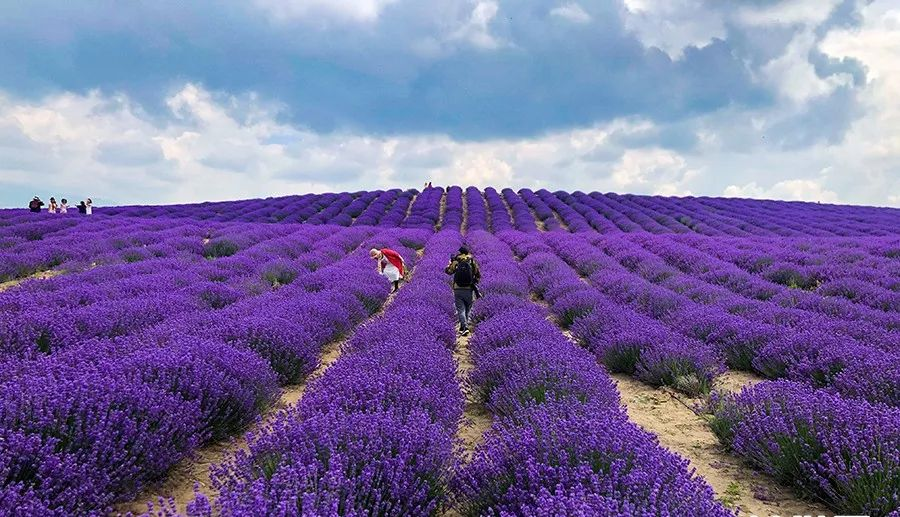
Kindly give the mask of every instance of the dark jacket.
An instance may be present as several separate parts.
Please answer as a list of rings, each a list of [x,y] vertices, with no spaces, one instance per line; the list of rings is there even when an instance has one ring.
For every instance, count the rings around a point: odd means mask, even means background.
[[[40,212],[41,208],[44,204],[41,200],[33,199],[29,204],[29,209],[33,212]]]
[[[448,265],[445,269],[445,273],[449,275],[454,275],[457,266],[461,260],[465,260],[467,259],[471,261],[473,273],[473,284],[470,286],[458,286],[454,281],[453,285],[453,289],[466,289],[477,290],[477,284],[481,278],[480,269],[472,254],[458,254],[453,257]]]

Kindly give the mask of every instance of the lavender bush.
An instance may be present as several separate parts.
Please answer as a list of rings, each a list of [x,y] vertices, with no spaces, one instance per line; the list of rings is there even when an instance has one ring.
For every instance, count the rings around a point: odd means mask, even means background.
[[[776,381],[745,389],[740,394],[712,400],[713,427],[723,442],[762,470],[797,488],[810,496],[824,499],[841,512],[879,516],[890,514],[900,506],[900,409],[871,405],[864,401],[844,399],[840,396],[788,381]]]

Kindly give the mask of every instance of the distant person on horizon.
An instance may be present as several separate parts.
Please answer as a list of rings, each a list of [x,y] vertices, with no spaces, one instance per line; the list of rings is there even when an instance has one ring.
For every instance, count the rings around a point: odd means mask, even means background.
[[[432,183],[433,182],[429,181],[427,183],[427,188],[429,189],[433,188]]]
[[[41,213],[41,208],[44,204],[38,196],[34,196],[34,197],[29,203],[29,210],[34,213]]]
[[[55,199],[55,197],[50,197],[48,209],[48,213],[57,213],[57,207],[58,209],[57,203]]]
[[[62,198],[59,207],[59,213],[62,214],[66,214],[68,210],[68,202],[66,198]]]
[[[87,198],[86,203],[85,202],[86,209],[85,214],[89,216],[92,215],[92,202],[91,198]]]
[[[392,293],[398,291],[400,281],[405,275],[405,262],[401,255],[397,252],[389,248],[384,248],[380,249],[374,248],[370,250],[370,258],[377,260],[379,274],[385,276],[393,285]]]
[[[85,202],[86,201],[81,201],[77,206],[78,212],[81,214],[86,214],[87,212],[87,206]]]
[[[468,325],[474,298],[481,297],[477,286],[481,276],[477,263],[467,247],[461,246],[457,254],[453,256],[445,269],[445,273],[453,277],[452,287],[454,294],[454,302],[458,318],[460,335],[465,336],[469,334]]]

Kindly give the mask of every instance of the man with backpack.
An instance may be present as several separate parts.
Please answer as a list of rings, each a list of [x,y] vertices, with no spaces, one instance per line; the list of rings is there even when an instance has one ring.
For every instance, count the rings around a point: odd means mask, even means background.
[[[452,259],[445,269],[446,274],[453,276],[454,301],[459,321],[461,335],[468,335],[468,321],[474,298],[480,296],[477,285],[480,280],[480,270],[474,258],[464,245]]]

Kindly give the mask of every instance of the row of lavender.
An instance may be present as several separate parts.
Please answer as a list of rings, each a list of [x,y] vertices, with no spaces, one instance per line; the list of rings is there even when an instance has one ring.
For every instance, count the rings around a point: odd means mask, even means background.
[[[249,224],[202,223],[191,219],[180,219],[176,221],[129,218],[91,218],[69,219],[48,216],[37,219],[29,218],[14,218],[4,221],[11,224],[0,225],[0,282],[27,277],[34,273],[55,268],[72,272],[104,265],[130,263],[162,258],[180,258],[186,255],[209,258],[228,256],[259,242],[301,230],[309,234],[326,235],[330,232],[323,228],[316,231],[308,227],[293,226],[276,227],[271,225]]]
[[[517,192],[507,188],[500,192],[490,187],[483,190],[455,186],[445,189],[368,191],[364,192],[316,194],[252,200],[181,205],[116,207],[97,209],[98,214],[144,217],[188,218],[223,222],[227,221],[353,225],[370,225],[459,229],[464,218],[472,222],[461,229],[502,231],[512,227],[524,231],[544,230],[595,231],[602,233],[642,232],[657,233],[697,233],[710,236],[756,236],[775,237],[897,235],[900,224],[900,210],[889,208],[857,207],[809,203],[713,198],[680,198],[592,193],[521,189]],[[21,211],[8,211],[0,220],[23,216]]]
[[[113,224],[101,222],[92,226],[100,232],[78,226],[59,236],[45,239],[48,244],[61,245],[61,241],[78,241],[82,243],[80,258],[67,261],[61,265],[68,273],[44,281],[28,283],[0,295],[0,358],[25,358],[52,352],[89,338],[114,338],[177,316],[223,308],[255,294],[266,292],[291,281],[302,272],[313,270],[338,259],[372,233],[373,229],[351,229],[329,237],[328,227],[275,227],[268,225],[231,225],[209,233],[204,228],[191,224],[159,229],[139,222],[133,232],[124,234]]]
[[[403,287],[383,314],[360,328],[344,346],[340,358],[310,385],[298,405],[283,412],[272,425],[250,440],[249,452],[242,451],[214,470],[214,480],[219,496],[212,505],[201,496],[191,508],[192,514],[249,515],[427,515],[446,505],[448,476],[455,468],[455,431],[463,409],[463,398],[456,380],[451,351],[455,342],[451,305],[443,302],[448,290],[442,270],[447,256],[459,245],[461,237],[454,232],[439,232],[428,240],[423,258],[415,265],[412,281]]]
[[[319,242],[309,254],[321,252],[319,267],[282,286],[237,300],[222,308],[180,312],[165,320],[116,337],[83,338],[47,356],[7,363],[0,387],[0,473],[0,513],[58,515],[105,513],[116,502],[130,499],[201,445],[241,431],[276,400],[280,384],[297,383],[316,368],[321,347],[344,334],[378,308],[387,298],[388,287],[377,278],[366,252],[367,246],[390,246],[412,255],[404,243],[421,246],[428,234],[405,230],[391,230],[372,236],[368,230],[345,230]],[[277,244],[291,250],[295,242],[289,241]],[[139,285],[151,280],[138,274]],[[18,288],[3,295],[18,296]]]
[[[697,252],[697,248],[678,244],[669,239],[643,238],[624,240],[603,239],[592,245],[587,239],[547,238],[550,246],[588,279],[609,302],[628,308],[630,312],[616,317],[611,324],[621,325],[636,318],[643,328],[653,329],[659,336],[655,341],[689,340],[674,346],[694,358],[685,362],[697,377],[706,372],[707,378],[722,368],[713,356],[721,358],[732,368],[750,370],[771,378],[787,378],[833,389],[844,395],[900,407],[900,312],[885,311],[838,297],[825,297],[784,286],[749,273],[728,262]],[[591,333],[603,333],[598,321],[585,321],[583,330],[586,340]],[[573,300],[573,314],[588,310],[596,300]],[[632,340],[626,338],[622,345],[627,349]],[[722,254],[725,247],[721,244],[715,248]],[[852,276],[854,268],[848,267],[847,274]]]
[[[733,367],[752,369],[769,377],[792,379],[763,383],[736,396],[714,395],[709,405],[714,430],[726,445],[784,483],[796,486],[802,494],[826,501],[839,511],[885,516],[900,506],[900,408],[896,330],[855,326],[862,334],[855,338],[847,334],[846,321],[807,309],[790,309],[751,298],[735,299],[740,296],[669,267],[634,243],[605,240],[596,244],[603,252],[581,239],[553,236],[540,239],[517,233],[502,236],[530,255],[522,264],[529,269],[554,272],[537,289],[551,304],[555,317],[611,370],[628,373],[654,385],[669,385],[690,393],[707,391],[726,362]],[[746,286],[754,279],[705,259],[702,254],[673,246],[670,239],[634,238],[642,244],[711,279],[726,275],[741,276],[746,282],[729,283]],[[551,253],[557,252],[588,278],[587,282]],[[745,310],[733,314],[726,309],[728,302]],[[760,314],[780,315],[765,321],[757,319]],[[876,322],[885,314],[874,312]],[[777,283],[766,286],[777,291]],[[857,308],[863,316],[867,308]]]
[[[508,245],[488,234],[476,231],[467,240],[478,256],[485,275],[485,296],[476,309],[477,328],[469,346],[476,366],[467,382],[494,417],[494,424],[470,464],[461,471],[456,482],[457,508],[465,515],[731,515],[714,500],[711,488],[689,471],[686,461],[659,447],[654,438],[627,420],[614,385],[592,356],[565,338],[540,306],[526,299],[530,293],[546,293],[545,287],[555,281],[556,258],[531,248],[528,234],[514,233],[503,234],[526,258],[519,267]]]

